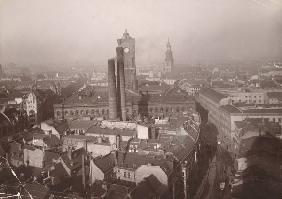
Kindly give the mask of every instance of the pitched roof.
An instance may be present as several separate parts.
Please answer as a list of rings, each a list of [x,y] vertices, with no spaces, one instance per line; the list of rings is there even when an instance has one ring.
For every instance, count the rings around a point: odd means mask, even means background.
[[[111,153],[109,154],[108,154],[102,157],[95,158],[93,161],[98,168],[100,168],[103,173],[105,173],[113,169],[115,165],[116,160],[114,159],[116,159],[115,154]]]
[[[167,175],[170,175],[171,171],[172,173],[171,163],[169,160],[165,160],[163,157],[159,157],[150,155],[145,155],[137,153],[125,152],[117,152],[117,165],[120,167],[136,169],[138,167],[142,165],[146,165],[150,164],[154,166],[160,166],[164,171]]]
[[[227,96],[213,89],[209,88],[202,88],[199,92],[200,95],[203,95],[209,98],[214,101],[214,102],[219,103],[221,99],[226,98]]]
[[[241,111],[237,108],[235,106],[231,105],[227,104],[229,105],[224,105],[219,107],[229,113],[241,113]]]

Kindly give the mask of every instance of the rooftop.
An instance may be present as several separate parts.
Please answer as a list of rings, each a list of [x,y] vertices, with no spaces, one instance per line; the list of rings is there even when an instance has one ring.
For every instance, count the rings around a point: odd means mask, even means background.
[[[214,102],[219,103],[221,99],[226,98],[227,96],[213,89],[209,88],[202,88],[199,92],[200,95],[203,95],[209,98],[214,101]]]
[[[113,135],[130,136],[136,136],[137,132],[135,130],[125,129],[116,129],[102,128],[98,126],[91,126],[86,132],[85,134],[91,134],[108,135]]]

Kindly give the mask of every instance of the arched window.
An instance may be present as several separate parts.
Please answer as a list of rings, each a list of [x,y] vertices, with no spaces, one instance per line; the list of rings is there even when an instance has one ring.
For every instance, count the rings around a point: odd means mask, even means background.
[[[75,112],[75,115],[78,115],[79,113],[79,111],[77,109]]]
[[[61,114],[61,112],[59,111],[57,111],[57,116],[60,116]]]
[[[89,113],[88,109],[87,111],[86,109],[86,115],[90,114]]]
[[[166,112],[168,113],[169,112],[169,108],[167,106],[166,108]]]
[[[91,111],[92,116],[93,115],[95,114],[95,110],[93,108]]]
[[[68,115],[68,111],[67,110],[63,113],[67,116]]]
[[[105,111],[106,110],[102,109],[102,115],[104,115]]]
[[[70,110],[70,115],[73,116],[74,114],[73,110]]]
[[[83,115],[84,113],[84,111],[82,109],[80,112],[80,115]]]

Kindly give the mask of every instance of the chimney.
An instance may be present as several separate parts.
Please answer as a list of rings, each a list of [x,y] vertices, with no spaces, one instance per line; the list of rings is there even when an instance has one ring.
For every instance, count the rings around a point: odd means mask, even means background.
[[[109,119],[112,120],[117,119],[117,100],[116,83],[115,66],[115,60],[113,59],[109,59],[108,62],[108,93],[109,99],[108,97],[109,109]]]
[[[117,66],[119,75],[120,91],[120,99],[121,115],[121,119],[124,121],[126,121],[126,112],[125,95],[125,82],[124,65],[124,60],[123,49],[122,47],[118,47],[116,48],[117,60]]]

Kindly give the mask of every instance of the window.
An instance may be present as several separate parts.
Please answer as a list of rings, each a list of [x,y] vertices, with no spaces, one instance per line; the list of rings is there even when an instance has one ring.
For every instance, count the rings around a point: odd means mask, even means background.
[[[124,172],[124,176],[126,179],[126,172]]]
[[[132,177],[131,176],[129,171],[128,174],[128,178]]]

